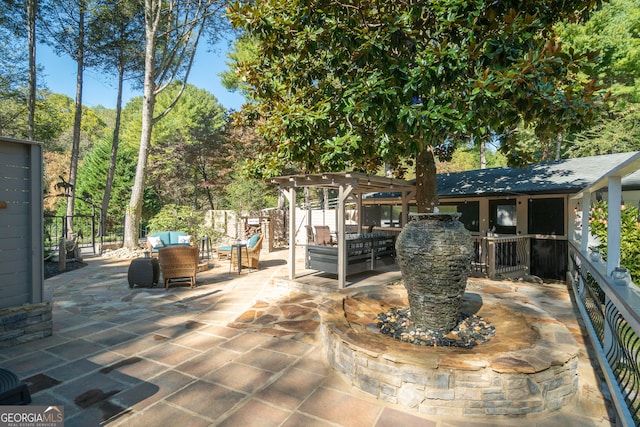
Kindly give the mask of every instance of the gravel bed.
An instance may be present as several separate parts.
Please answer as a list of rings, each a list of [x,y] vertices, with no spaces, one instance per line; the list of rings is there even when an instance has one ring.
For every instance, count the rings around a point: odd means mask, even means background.
[[[495,335],[495,327],[478,315],[459,314],[457,326],[450,332],[445,334],[416,326],[411,320],[409,308],[394,308],[387,312],[378,314],[375,319],[381,332],[394,338],[411,344],[436,347],[440,346],[470,348],[487,341]]]

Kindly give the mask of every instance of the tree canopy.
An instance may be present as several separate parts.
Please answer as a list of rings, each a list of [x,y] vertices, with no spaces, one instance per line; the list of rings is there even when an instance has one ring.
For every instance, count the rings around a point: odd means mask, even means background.
[[[256,42],[256,55],[236,62],[237,72],[245,83],[250,104],[244,108],[245,118],[256,123],[265,140],[261,167],[266,175],[279,173],[283,168],[294,166],[303,171],[355,169],[374,172],[386,161],[402,176],[401,159],[415,160],[418,211],[430,211],[436,203],[435,156],[447,156],[458,143],[471,137],[486,138],[494,133],[504,136],[502,141],[508,153],[510,132],[522,122],[535,128],[538,133],[557,133],[564,129],[582,126],[593,118],[594,108],[601,100],[595,80],[580,80],[578,73],[581,66],[592,58],[590,53],[577,56],[563,50],[554,32],[554,25],[561,20],[579,20],[594,6],[594,1],[520,1],[448,0],[424,1],[406,0],[379,2],[319,0],[312,2],[235,2],[230,9],[230,20]]]

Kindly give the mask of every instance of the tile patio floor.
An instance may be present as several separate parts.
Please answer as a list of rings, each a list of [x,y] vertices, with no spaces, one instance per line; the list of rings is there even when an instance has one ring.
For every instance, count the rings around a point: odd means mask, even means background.
[[[590,365],[587,346],[581,349],[580,388],[575,404],[558,412],[530,417],[463,418],[425,416],[382,402],[348,385],[325,365],[317,341],[318,317],[313,308],[313,297],[300,292],[292,294],[273,284],[276,277],[286,276],[286,250],[262,256],[260,270],[229,274],[228,263],[217,262],[207,271],[198,274],[198,288],[172,287],[168,292],[161,288],[128,288],[127,269],[130,261],[97,257],[86,257],[88,266],[45,280],[45,290],[53,302],[53,336],[0,351],[0,366],[11,370],[29,384],[34,405],[64,405],[66,426],[212,426],[330,426],[369,427],[400,426],[479,426],[615,426],[607,414],[608,405],[600,390],[601,384]],[[563,315],[574,335],[581,336],[578,322],[565,308]],[[397,278],[399,273],[359,279],[364,285]]]

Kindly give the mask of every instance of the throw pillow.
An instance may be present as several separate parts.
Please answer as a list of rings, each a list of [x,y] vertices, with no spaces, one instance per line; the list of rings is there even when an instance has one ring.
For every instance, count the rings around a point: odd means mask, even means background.
[[[257,243],[260,237],[260,234],[256,234],[251,237],[250,238],[247,243],[248,248],[253,248]]]
[[[151,236],[147,238],[148,242],[151,244],[152,248],[154,248],[163,247],[164,245],[160,237],[155,236]]]
[[[178,236],[178,243],[181,244],[190,244],[190,242],[191,236]]]

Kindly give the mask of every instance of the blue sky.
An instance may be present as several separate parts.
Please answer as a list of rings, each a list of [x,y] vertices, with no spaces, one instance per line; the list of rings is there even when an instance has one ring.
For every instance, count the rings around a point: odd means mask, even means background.
[[[226,60],[227,42],[222,42],[215,46],[215,52],[208,52],[206,46],[201,45],[198,50],[188,82],[213,94],[224,107],[228,109],[240,110],[244,99],[241,94],[230,92],[221,85],[221,80],[218,74],[227,69]],[[44,73],[39,75],[40,80],[39,85],[44,84],[54,93],[61,93],[75,99],[76,76],[76,65],[68,56],[58,57],[48,46],[39,44],[37,48],[37,61],[44,69]],[[87,69],[84,74],[83,97],[83,104],[89,107],[100,105],[110,108],[115,108],[117,92],[117,82],[115,76],[107,76],[100,70]],[[142,96],[142,90],[132,90],[125,81],[125,87],[123,95],[123,107],[131,97]]]

